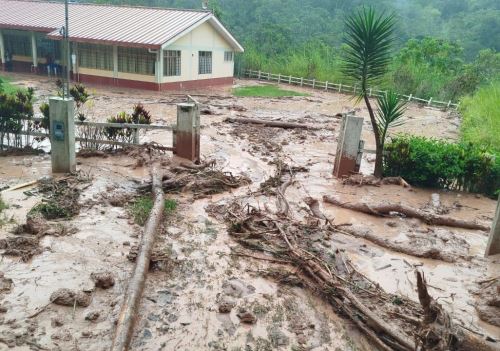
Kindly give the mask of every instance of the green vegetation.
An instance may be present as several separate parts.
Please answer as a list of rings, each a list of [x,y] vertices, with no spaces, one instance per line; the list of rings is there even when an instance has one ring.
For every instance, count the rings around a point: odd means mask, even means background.
[[[151,212],[154,203],[153,199],[150,195],[146,195],[138,198],[132,203],[129,209],[133,217],[136,224],[143,226],[146,222]],[[165,215],[172,213],[177,208],[177,204],[175,200],[169,199],[165,199]]]
[[[308,94],[301,93],[295,91],[285,90],[275,85],[261,85],[257,86],[251,86],[241,87],[234,89],[233,94],[239,97],[276,97],[299,96],[307,96]]]
[[[401,176],[411,184],[416,185],[481,193],[492,197],[497,196],[500,189],[500,154],[496,154],[482,147],[475,146],[474,144],[462,142],[454,143],[420,137],[404,135],[394,137],[386,147],[387,154],[384,158],[384,176]]]
[[[471,142],[477,145],[481,145],[491,149],[500,155],[500,80],[480,88],[474,95],[464,97],[461,101],[460,111],[463,117],[461,128],[461,139],[466,142]]]
[[[6,209],[8,209],[8,206],[4,201],[1,196],[0,194],[0,214]]]
[[[48,220],[61,219],[66,219],[71,217],[71,213],[65,208],[60,206],[55,202],[49,201],[47,202],[41,203],[37,205],[30,210],[29,214],[40,213],[44,218]]]
[[[10,95],[15,93],[20,90],[24,90],[20,88],[13,85],[7,77],[0,76],[0,93],[2,93]]]
[[[376,155],[374,175],[381,178],[383,171],[383,153],[385,136],[390,124],[394,122],[401,117],[404,111],[404,104],[399,107],[397,95],[393,92],[378,100],[379,107],[377,115],[372,106],[369,98],[370,92],[368,87],[380,81],[386,73],[390,58],[390,51],[394,41],[395,15],[377,15],[373,8],[364,8],[347,17],[346,22],[345,49],[341,69],[344,75],[350,79],[353,83],[360,86],[358,99],[364,101],[368,110],[376,145]]]

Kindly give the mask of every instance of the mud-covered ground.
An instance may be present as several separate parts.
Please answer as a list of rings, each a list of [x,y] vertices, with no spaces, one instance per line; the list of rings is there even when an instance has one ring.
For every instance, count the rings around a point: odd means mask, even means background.
[[[169,258],[149,274],[132,343],[132,350],[374,350],[348,319],[341,318],[318,294],[291,284],[278,283],[266,273],[271,263],[235,254],[239,247],[228,234],[226,225],[206,212],[207,205],[226,202],[254,191],[274,173],[276,159],[307,170],[295,175],[296,182],[287,189],[286,196],[295,213],[301,213],[306,196],[320,200],[322,212],[336,224],[349,223],[354,227],[370,231],[397,245],[434,248],[450,260],[423,259],[389,250],[364,239],[342,234],[320,240],[325,251],[342,250],[356,268],[387,291],[417,300],[414,270],[418,268],[425,273],[431,295],[465,327],[478,333],[500,340],[500,328],[480,320],[475,307],[478,294],[500,275],[500,257],[483,258],[487,237],[487,232],[427,225],[415,219],[375,217],[321,203],[322,195],[335,195],[345,202],[366,201],[374,204],[383,201],[399,202],[428,211],[489,224],[493,218],[495,201],[477,195],[387,185],[379,187],[345,185],[331,176],[339,121],[335,115],[355,108],[358,115],[367,117],[365,109],[344,95],[305,90],[311,96],[276,99],[230,97],[230,88],[192,92],[212,114],[202,115],[201,150],[203,159],[214,159],[219,170],[248,177],[252,183],[231,191],[195,201],[190,191],[166,195],[179,205],[167,218],[158,236],[157,248]],[[133,153],[78,159],[80,174],[89,181],[80,186],[79,213],[69,220],[49,221],[54,228],[63,225],[73,228],[60,235],[43,235],[40,240],[41,251],[28,260],[2,255],[0,270],[3,274],[0,292],[0,349],[35,350],[109,350],[115,323],[133,264],[126,258],[131,248],[139,242],[142,228],[133,222],[128,203],[139,183],[149,180],[148,170]],[[86,108],[90,119],[101,121],[140,102],[152,112],[154,123],[165,124],[175,123],[176,105],[185,95],[92,87],[93,100]],[[452,139],[457,139],[459,120],[456,114],[410,105],[406,124],[395,131]],[[0,187],[18,185],[50,175],[50,155],[0,157]],[[9,206],[1,215],[0,240],[10,236],[13,229],[26,221],[26,214],[43,199],[35,184],[21,189],[2,191],[2,197]],[[285,130],[227,123],[223,120],[228,116],[257,118],[306,123],[323,127],[319,130]],[[55,305],[50,303],[51,294],[62,287],[87,293],[92,298],[89,307]],[[36,87],[39,105],[56,88],[53,81],[15,74],[12,79],[20,85]],[[116,284],[108,289],[96,288],[90,273],[111,271]],[[140,139],[171,145],[171,132],[149,131]],[[368,149],[373,147],[369,123],[366,119],[363,134]],[[372,155],[365,155],[361,170],[368,174],[373,167]],[[251,81],[238,81],[237,84],[257,84]],[[231,313],[219,312],[228,307]]]

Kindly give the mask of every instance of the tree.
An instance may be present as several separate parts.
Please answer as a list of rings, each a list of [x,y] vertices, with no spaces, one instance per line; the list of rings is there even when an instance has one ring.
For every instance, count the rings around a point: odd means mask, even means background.
[[[398,94],[392,91],[388,91],[387,93],[377,98],[377,111],[376,118],[378,130],[381,140],[382,146],[381,144],[382,149],[384,148],[386,136],[389,128],[399,126],[403,124],[402,118],[406,110],[408,101],[406,100],[399,99]]]
[[[359,100],[364,100],[368,110],[376,144],[376,158],[374,175],[377,177],[382,177],[383,169],[383,150],[384,142],[379,123],[369,99],[369,95],[368,86],[378,83],[386,73],[391,59],[391,47],[394,41],[395,14],[377,15],[372,7],[359,10],[346,19],[345,47],[342,66],[342,73],[348,78],[360,86]]]

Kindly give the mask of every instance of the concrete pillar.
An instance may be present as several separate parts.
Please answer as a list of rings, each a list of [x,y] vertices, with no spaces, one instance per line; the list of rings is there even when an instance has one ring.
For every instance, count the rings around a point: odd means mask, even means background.
[[[485,256],[487,257],[493,255],[500,254],[500,196],[497,203],[496,214],[492,224],[491,232],[489,238],[486,250]]]
[[[164,60],[163,49],[160,48],[158,51],[157,58],[157,72],[156,70],[157,76],[157,83],[160,84],[162,83],[163,79],[163,72]],[[159,86],[159,90],[161,90],[161,86]]]
[[[337,177],[343,177],[359,171],[359,159],[360,141],[363,122],[363,118],[348,114],[344,114],[343,116],[337,147],[334,168],[333,174]]]
[[[38,57],[37,53],[36,36],[35,32],[31,32],[31,40],[32,56],[32,60],[33,70],[36,74],[38,71]]]
[[[49,99],[50,117],[50,131],[51,151],[52,173],[71,173],[76,171],[75,144],[74,115],[74,103],[73,99],[68,99],[57,97],[53,97]]]
[[[175,154],[179,157],[185,158],[195,162],[200,161],[200,115],[198,105],[194,103],[182,103],[177,105],[177,125],[174,139]]]
[[[6,60],[5,62],[5,47],[3,35],[2,31],[0,29],[0,61],[2,70],[3,70],[7,69],[5,67]]]
[[[113,76],[116,80],[118,77],[118,48],[117,46],[113,46]]]

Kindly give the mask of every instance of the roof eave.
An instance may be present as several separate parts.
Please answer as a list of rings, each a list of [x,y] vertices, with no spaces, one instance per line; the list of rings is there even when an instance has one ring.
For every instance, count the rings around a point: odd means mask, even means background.
[[[28,26],[9,24],[4,24],[0,23],[0,29],[20,30],[29,31],[39,32],[44,33],[48,33],[52,32],[57,28],[41,27]]]
[[[157,44],[149,44],[129,42],[116,41],[106,40],[102,40],[85,38],[73,37],[69,37],[70,42],[81,43],[96,44],[100,45],[117,46],[123,47],[142,48],[154,50],[157,50],[161,48],[161,45]],[[53,40],[63,40],[64,38],[59,34],[50,34],[46,36]]]

